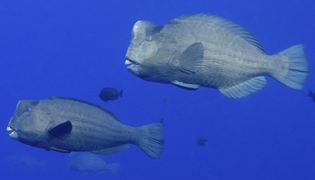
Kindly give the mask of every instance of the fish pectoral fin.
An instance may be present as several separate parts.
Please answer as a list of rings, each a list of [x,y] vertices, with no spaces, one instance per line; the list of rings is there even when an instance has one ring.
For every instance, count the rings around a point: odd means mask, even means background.
[[[100,150],[94,151],[89,151],[92,153],[104,155],[109,155],[120,151],[129,150],[130,148],[130,146],[125,144],[126,145],[122,145],[113,147]]]
[[[66,122],[60,124],[56,126],[48,131],[51,135],[55,136],[59,136],[71,133],[72,129],[72,123],[70,121],[66,121]]]
[[[179,69],[184,72],[188,74],[196,73],[200,68],[202,64],[203,60],[204,52],[204,48],[202,43],[198,42],[191,44],[184,52],[182,52],[179,56]]]
[[[189,90],[196,90],[201,86],[197,84],[192,84],[181,82],[176,80],[171,82],[173,83],[173,84],[179,87]]]
[[[250,94],[258,91],[267,86],[267,82],[265,78],[262,76],[258,76],[260,77],[255,77],[248,80],[237,85],[232,86],[228,88],[222,89],[219,88],[218,90],[223,94],[228,97],[235,99],[238,99],[246,96]]]

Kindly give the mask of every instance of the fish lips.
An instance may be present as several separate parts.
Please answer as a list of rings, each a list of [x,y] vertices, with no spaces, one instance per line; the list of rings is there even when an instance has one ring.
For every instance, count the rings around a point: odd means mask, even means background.
[[[17,131],[12,128],[13,127],[8,126],[7,129],[8,132],[11,132],[9,135],[11,139],[18,140],[19,140],[19,137]]]
[[[140,64],[135,61],[128,58],[126,58],[125,61],[125,65],[127,65],[127,67],[128,71],[137,76],[139,76],[139,68]]]

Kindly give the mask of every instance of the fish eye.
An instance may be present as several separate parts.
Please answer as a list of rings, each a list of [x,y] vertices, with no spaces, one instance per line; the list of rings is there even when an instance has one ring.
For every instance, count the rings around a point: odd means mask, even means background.
[[[179,62],[178,59],[174,59],[176,58],[173,59],[172,58],[170,62],[173,66],[178,67],[179,66]]]

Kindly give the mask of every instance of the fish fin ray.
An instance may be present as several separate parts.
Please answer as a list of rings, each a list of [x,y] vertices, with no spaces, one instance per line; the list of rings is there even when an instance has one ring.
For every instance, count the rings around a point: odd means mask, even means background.
[[[113,147],[100,150],[92,151],[89,152],[96,154],[107,155],[114,154],[114,153],[126,150],[129,150],[130,148],[130,146],[126,144],[122,145]]]
[[[72,123],[70,121],[66,121],[66,122],[60,124],[56,126],[48,131],[51,135],[55,136],[59,136],[71,133],[72,129]]]
[[[176,80],[171,82],[173,83],[173,84],[182,88],[189,90],[196,90],[201,86],[197,84],[192,84],[181,82]]]
[[[204,50],[203,44],[199,42],[195,43],[194,43],[188,47],[185,51],[180,54],[179,59],[179,66],[180,70],[188,74],[196,73],[200,68],[202,64],[203,60]]]
[[[164,138],[162,129],[164,125],[161,123],[153,123],[155,124],[144,125],[146,126],[139,127],[139,129],[143,129],[138,133],[146,133],[144,134],[138,135],[142,138],[137,142],[138,147],[145,153],[149,156],[154,159],[159,159],[159,157],[161,154],[164,148]]]
[[[170,21],[170,23],[175,23],[187,21],[196,21],[207,22],[226,29],[244,39],[249,43],[254,46],[263,53],[265,53],[265,51],[263,47],[260,43],[254,36],[253,34],[249,32],[249,31],[240,25],[232,21],[217,15],[205,13],[193,13],[195,14],[190,14],[181,16],[175,19]]]
[[[250,94],[258,91],[267,86],[267,84],[268,84],[266,80],[263,76],[258,76],[260,77],[255,77],[248,80],[237,85],[227,88],[223,89],[219,89],[220,92],[226,96],[234,99],[238,99],[246,96]]]
[[[285,73],[280,73],[280,75],[275,75],[274,78],[281,82],[283,84],[293,89],[299,90],[303,90],[304,89],[304,85],[306,82],[309,76],[310,68],[309,62],[306,56],[306,54],[304,50],[304,45],[296,45],[282,51],[277,55],[287,58],[288,64],[288,69],[285,69]]]

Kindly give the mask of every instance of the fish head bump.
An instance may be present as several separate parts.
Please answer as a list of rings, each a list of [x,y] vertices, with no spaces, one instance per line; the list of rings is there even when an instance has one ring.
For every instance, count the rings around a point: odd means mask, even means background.
[[[130,72],[138,77],[148,81],[158,81],[156,79],[159,73],[160,65],[160,61],[156,57],[161,45],[161,35],[160,31],[163,29],[164,25],[159,25],[149,21],[137,21],[134,26],[132,32],[131,42],[126,53],[125,64],[129,66],[127,68]]]
[[[49,117],[46,116],[48,115],[43,114],[41,109],[39,106],[40,101],[26,100],[22,100],[18,102],[14,116],[11,118],[8,125],[7,130],[11,132],[10,137],[11,138],[20,142],[28,145],[35,146],[42,140],[45,134],[47,128],[50,122]]]

